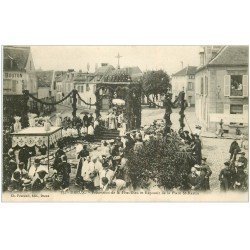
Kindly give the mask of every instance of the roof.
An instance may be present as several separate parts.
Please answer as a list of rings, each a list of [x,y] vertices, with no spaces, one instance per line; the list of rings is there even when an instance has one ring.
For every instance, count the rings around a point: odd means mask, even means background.
[[[55,80],[56,82],[60,82],[63,81],[64,78],[66,74],[66,71],[55,71]]]
[[[36,71],[37,81],[38,87],[51,87],[52,81],[53,83],[54,71],[52,70],[48,71]]]
[[[102,66],[98,68],[97,69],[94,74],[94,78],[91,80],[94,82],[98,82],[102,81],[103,77],[107,75],[110,72],[115,69],[112,65],[104,65],[106,66]]]
[[[3,70],[10,71],[16,71],[16,70],[20,71],[24,71],[26,67],[28,59],[30,52],[30,47],[26,47],[10,46],[4,46],[3,49],[3,58],[4,56],[3,65]]]
[[[209,65],[233,65],[231,66],[240,65],[248,65],[249,47],[247,46],[224,46],[219,52],[208,64]]]
[[[195,66],[188,66],[186,67],[174,74],[172,75],[175,76],[182,76],[191,75],[195,75],[197,67]]]
[[[107,66],[102,66],[98,68],[97,69],[94,74],[97,75],[102,75],[106,73],[111,70],[114,70],[114,67],[111,65],[105,65]]]
[[[87,72],[85,73],[79,72],[74,79],[74,81],[78,82],[76,83],[83,82],[88,82],[90,81],[94,78],[94,74],[92,73],[87,73]]]

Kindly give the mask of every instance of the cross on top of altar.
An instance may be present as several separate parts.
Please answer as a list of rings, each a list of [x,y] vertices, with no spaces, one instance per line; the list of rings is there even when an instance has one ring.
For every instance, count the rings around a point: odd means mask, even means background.
[[[118,51],[118,55],[116,57],[118,60],[118,69],[120,69],[120,62],[119,64],[120,60],[121,56],[122,57],[119,53]]]

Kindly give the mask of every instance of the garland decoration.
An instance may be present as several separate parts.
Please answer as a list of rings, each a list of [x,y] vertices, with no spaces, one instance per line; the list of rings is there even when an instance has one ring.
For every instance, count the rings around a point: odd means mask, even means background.
[[[24,95],[28,96],[34,100],[35,101],[45,105],[56,105],[66,100],[71,95],[73,91],[72,91],[68,94],[62,99],[56,102],[45,102],[35,97],[31,94],[30,94],[28,90],[24,90],[23,93]]]

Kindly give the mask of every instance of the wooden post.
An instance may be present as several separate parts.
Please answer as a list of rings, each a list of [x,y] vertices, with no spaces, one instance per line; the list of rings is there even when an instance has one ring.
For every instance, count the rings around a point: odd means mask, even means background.
[[[50,149],[50,135],[48,135],[48,150],[47,154],[48,162],[48,171],[50,167],[50,161],[49,157]]]
[[[76,94],[77,96],[77,91],[75,88],[72,93],[73,97],[72,95],[73,100],[72,107],[73,108],[72,115],[74,119],[76,117],[77,105],[77,99]]]

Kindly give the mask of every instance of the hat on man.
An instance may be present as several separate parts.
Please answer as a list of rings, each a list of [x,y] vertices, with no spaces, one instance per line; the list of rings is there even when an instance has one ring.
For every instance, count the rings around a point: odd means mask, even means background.
[[[202,160],[205,161],[208,159],[206,157],[202,157]]]
[[[37,172],[37,173],[41,172],[44,172],[48,173],[48,167],[44,166],[46,165],[42,165],[38,167]]]
[[[40,164],[40,159],[36,158],[34,161],[35,164]]]
[[[109,181],[107,177],[103,177],[102,180],[103,185],[106,185]]]
[[[224,163],[225,166],[229,166],[231,164],[228,162],[229,161],[225,162]]]

